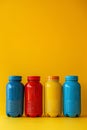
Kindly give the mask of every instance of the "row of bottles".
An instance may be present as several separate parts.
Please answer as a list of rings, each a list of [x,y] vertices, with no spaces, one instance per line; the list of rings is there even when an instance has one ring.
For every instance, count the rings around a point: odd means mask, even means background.
[[[65,78],[65,82],[62,87],[61,84],[59,82],[59,77],[57,76],[48,76],[47,80],[45,84],[44,98],[45,112],[45,116],[50,117],[54,117],[61,116],[63,110],[63,112],[64,116],[73,117],[80,116],[81,110],[81,88],[79,83],[78,82],[78,76],[66,76]],[[42,102],[42,98],[43,92],[42,85],[40,82],[40,76],[30,76],[26,79],[28,79],[28,81],[25,86],[21,83],[22,77],[20,76],[10,76],[9,79],[9,81],[6,87],[6,112],[7,116],[15,117],[19,117],[23,115],[24,105],[24,101],[25,103],[25,115],[31,117],[38,117],[42,116],[43,108]],[[25,102],[24,100],[25,98]]]

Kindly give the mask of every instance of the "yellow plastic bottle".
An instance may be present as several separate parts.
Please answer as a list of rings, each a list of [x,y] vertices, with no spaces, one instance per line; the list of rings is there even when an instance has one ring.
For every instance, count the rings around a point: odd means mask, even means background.
[[[48,76],[47,81],[45,84],[45,116],[50,117],[54,117],[61,116],[62,108],[62,88],[60,83],[59,82],[59,77],[57,76]]]

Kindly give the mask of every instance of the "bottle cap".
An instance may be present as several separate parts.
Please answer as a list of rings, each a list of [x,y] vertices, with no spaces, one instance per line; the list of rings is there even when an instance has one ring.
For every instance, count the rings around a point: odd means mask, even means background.
[[[9,76],[9,80],[19,80],[19,82],[22,78],[22,76]]]
[[[66,75],[65,80],[77,81],[78,81],[78,76],[67,76]]]
[[[47,79],[50,80],[59,80],[59,76],[48,76]]]
[[[40,81],[40,76],[28,76],[27,79],[31,81]]]

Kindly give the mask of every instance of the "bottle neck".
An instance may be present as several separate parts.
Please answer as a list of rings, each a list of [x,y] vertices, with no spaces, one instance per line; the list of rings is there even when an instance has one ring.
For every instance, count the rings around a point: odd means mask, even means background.
[[[57,79],[49,79],[46,81],[50,81],[59,82],[59,80]]]
[[[28,80],[28,82],[39,82],[39,80]]]
[[[78,82],[78,80],[64,80],[67,82]]]
[[[9,82],[21,82],[21,80],[9,80]]]

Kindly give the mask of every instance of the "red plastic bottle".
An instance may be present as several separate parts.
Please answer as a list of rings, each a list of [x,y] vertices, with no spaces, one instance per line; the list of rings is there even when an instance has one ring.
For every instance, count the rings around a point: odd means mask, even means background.
[[[28,82],[25,86],[25,115],[31,117],[40,117],[42,114],[42,84],[38,81],[40,81],[40,76],[28,76]]]

